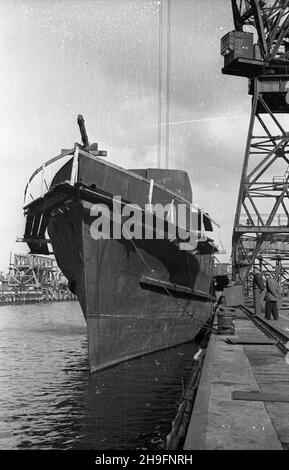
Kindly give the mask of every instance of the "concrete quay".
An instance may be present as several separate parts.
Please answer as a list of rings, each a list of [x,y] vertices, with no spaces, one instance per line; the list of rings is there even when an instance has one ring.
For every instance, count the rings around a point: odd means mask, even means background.
[[[289,366],[285,359],[285,355],[278,349],[276,341],[263,333],[244,312],[242,308],[235,308],[232,314],[235,334],[228,335],[211,334],[196,398],[184,445],[184,450],[276,450],[289,449]],[[280,320],[271,322],[283,332],[289,332],[289,310],[280,310]],[[243,392],[252,392],[244,396]]]

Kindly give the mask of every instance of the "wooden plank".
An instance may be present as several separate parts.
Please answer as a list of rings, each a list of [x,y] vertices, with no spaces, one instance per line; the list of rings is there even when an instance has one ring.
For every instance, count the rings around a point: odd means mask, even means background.
[[[26,219],[25,230],[24,234],[24,238],[28,238],[31,237],[31,232],[33,225],[34,220],[34,216],[28,215]]]
[[[272,340],[264,338],[265,339],[260,338],[262,339],[251,338],[249,337],[247,338],[226,338],[226,342],[230,344],[234,344],[253,345],[276,345],[277,343],[277,341]]]
[[[33,225],[31,231],[31,237],[33,238],[37,237],[39,228],[40,220],[41,222],[42,214],[40,213],[34,215]]]
[[[245,391],[239,390],[241,391],[232,391],[232,399],[235,400],[255,401],[278,402],[289,403],[289,395],[287,394],[255,391]]]
[[[289,368],[284,356],[274,345],[271,346],[267,345],[256,345],[253,347],[249,345],[244,345],[243,348],[258,384],[260,391],[267,393],[277,393],[282,395],[286,394],[289,386]],[[279,440],[286,449],[289,445],[289,409],[288,402],[268,401],[265,406],[270,416],[273,425],[276,430]],[[256,332],[261,333],[254,324],[242,321],[236,321],[235,324],[238,335],[250,335]],[[247,403],[244,401],[237,401],[236,399],[235,403]],[[250,404],[259,403],[251,401]]]

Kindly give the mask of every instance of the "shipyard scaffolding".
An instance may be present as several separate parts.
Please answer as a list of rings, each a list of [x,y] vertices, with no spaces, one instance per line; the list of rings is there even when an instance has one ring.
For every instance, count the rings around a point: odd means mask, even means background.
[[[224,57],[223,73],[249,78],[249,93],[252,97],[251,114],[233,230],[232,245],[232,276],[235,281],[247,285],[250,273],[254,270],[266,272],[276,271],[282,284],[289,281],[289,146],[289,0],[232,0],[235,30],[223,37],[221,41],[221,53]]]
[[[60,281],[60,272],[56,265],[55,259],[33,254],[14,254],[14,256],[10,255],[10,260],[9,271],[7,276],[8,286],[20,290],[28,288],[49,288],[56,289],[56,288]]]

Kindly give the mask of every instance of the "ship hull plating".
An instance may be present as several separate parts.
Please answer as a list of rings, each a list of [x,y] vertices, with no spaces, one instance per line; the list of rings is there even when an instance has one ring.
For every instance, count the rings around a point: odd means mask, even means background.
[[[189,252],[181,251],[168,240],[95,240],[91,235],[91,225],[94,219],[89,215],[91,204],[81,201],[68,205],[67,210],[52,218],[49,223],[49,232],[57,262],[63,272],[67,276],[71,288],[77,295],[87,322],[89,358],[91,372],[124,360],[193,340],[210,315],[211,309],[211,300],[197,292],[210,293],[213,260],[210,254],[194,255]],[[189,288],[194,288],[196,294],[179,293],[162,286],[154,286],[142,281],[146,279],[154,279]]]
[[[186,211],[191,212],[192,192],[188,176],[185,171],[156,169],[126,170],[89,154],[77,147],[63,155],[74,155],[55,175],[46,194],[25,206],[26,219],[25,238],[32,253],[49,254],[45,238],[47,230],[58,265],[68,280],[71,291],[77,295],[87,322],[89,358],[91,370],[95,371],[121,361],[193,340],[210,315],[212,302],[211,287],[214,248],[209,238],[203,238],[194,251],[181,250],[178,240],[159,239],[155,236],[127,239],[122,232],[120,238],[95,239],[92,232],[92,226],[96,216],[91,206],[106,203],[112,221],[116,196],[126,203],[138,205],[144,215],[147,202],[152,205],[159,204],[168,208],[185,203]],[[211,230],[209,216],[205,213],[203,229]],[[141,219],[142,230],[146,228],[146,220]],[[53,163],[64,156],[60,156],[49,161]],[[125,221],[121,219],[120,229]]]

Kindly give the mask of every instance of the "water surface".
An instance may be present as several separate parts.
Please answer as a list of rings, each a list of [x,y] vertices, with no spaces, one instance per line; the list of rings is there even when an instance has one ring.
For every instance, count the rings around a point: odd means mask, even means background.
[[[54,303],[0,307],[0,449],[85,449],[89,450],[128,449],[153,449],[161,446],[162,440],[169,431],[178,407],[178,401],[191,373],[193,356],[196,351],[196,344],[190,343],[122,363],[91,375],[88,367],[86,327],[78,302]]]

